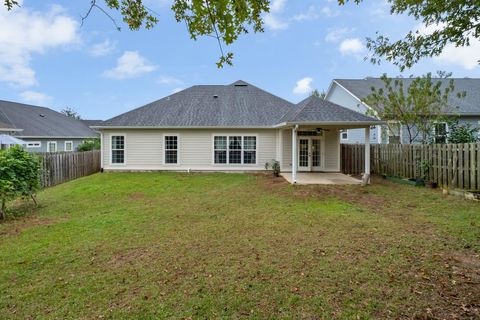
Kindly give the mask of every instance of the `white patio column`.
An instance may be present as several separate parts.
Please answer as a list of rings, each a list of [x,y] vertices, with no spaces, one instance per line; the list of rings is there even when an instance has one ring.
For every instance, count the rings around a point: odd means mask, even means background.
[[[292,184],[296,184],[297,180],[296,181],[297,175],[297,133],[298,125],[295,125],[292,130]]]
[[[365,128],[365,170],[364,174],[362,178],[362,185],[366,185],[370,183],[370,132],[370,128],[369,126]]]

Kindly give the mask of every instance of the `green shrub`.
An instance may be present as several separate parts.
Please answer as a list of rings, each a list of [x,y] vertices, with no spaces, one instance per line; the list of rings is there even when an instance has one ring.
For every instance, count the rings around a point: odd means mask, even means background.
[[[100,149],[100,140],[99,138],[95,138],[93,139],[85,140],[84,142],[77,147],[77,151],[81,151],[81,152],[85,151],[98,150]]]
[[[30,197],[35,201],[34,195],[40,186],[40,163],[39,158],[35,155],[25,151],[20,146],[16,146],[5,150],[0,151],[0,200],[1,204],[0,209],[0,220],[5,218],[5,213],[7,201],[13,200],[19,197]]]
[[[271,168],[272,172],[275,177],[278,177],[280,173],[280,162],[274,159],[273,159],[269,162],[265,163],[265,169],[268,170]]]

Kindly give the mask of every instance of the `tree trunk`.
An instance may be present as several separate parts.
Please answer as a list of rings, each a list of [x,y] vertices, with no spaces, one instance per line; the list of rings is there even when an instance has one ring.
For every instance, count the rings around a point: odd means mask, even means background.
[[[6,212],[5,214],[6,206],[6,200],[4,199],[2,199],[2,201],[0,209],[0,220],[4,220],[6,217]]]

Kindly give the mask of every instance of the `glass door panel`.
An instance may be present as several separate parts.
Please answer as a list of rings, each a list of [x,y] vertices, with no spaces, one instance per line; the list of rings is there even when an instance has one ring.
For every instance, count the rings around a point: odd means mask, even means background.
[[[299,150],[299,158],[298,156],[299,161],[298,165],[299,169],[304,170],[309,170],[309,139],[299,139],[299,144],[298,142]]]

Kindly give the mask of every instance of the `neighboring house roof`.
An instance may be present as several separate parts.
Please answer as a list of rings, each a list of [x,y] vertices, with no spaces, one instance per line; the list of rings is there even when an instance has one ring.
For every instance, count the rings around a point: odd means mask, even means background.
[[[235,127],[274,127],[283,123],[296,121],[301,122],[343,122],[347,123],[363,121],[372,122],[378,121],[329,102],[319,99],[306,100],[296,105],[245,82],[240,80],[228,85],[197,85],[105,121],[99,127],[220,127],[224,128]]]
[[[310,96],[297,104],[296,108],[292,110],[283,117],[282,122],[303,123],[314,122],[329,123],[327,122],[337,123],[360,122],[380,122],[379,120],[349,109],[315,96]]]
[[[79,121],[47,108],[0,100],[0,121],[4,122],[18,129],[24,129],[20,132],[15,134],[15,136],[22,137],[60,137],[79,138],[94,137],[98,135],[95,132]]]
[[[449,103],[452,109],[449,113],[463,115],[480,115],[480,78],[449,78],[445,79],[433,78],[433,82],[442,81],[442,87],[446,87],[450,80],[454,80],[455,91],[449,97]],[[333,81],[337,83],[348,91],[360,100],[365,98],[372,93],[371,87],[378,88],[385,88],[384,82],[379,78],[368,77],[364,79],[334,79]],[[404,89],[405,91],[414,79],[415,78],[397,78],[403,81]],[[456,94],[460,92],[466,92],[466,96],[463,98],[458,98]]]
[[[104,121],[102,120],[89,120],[81,119],[80,121],[84,124],[89,127],[94,126],[98,126],[102,125]]]

